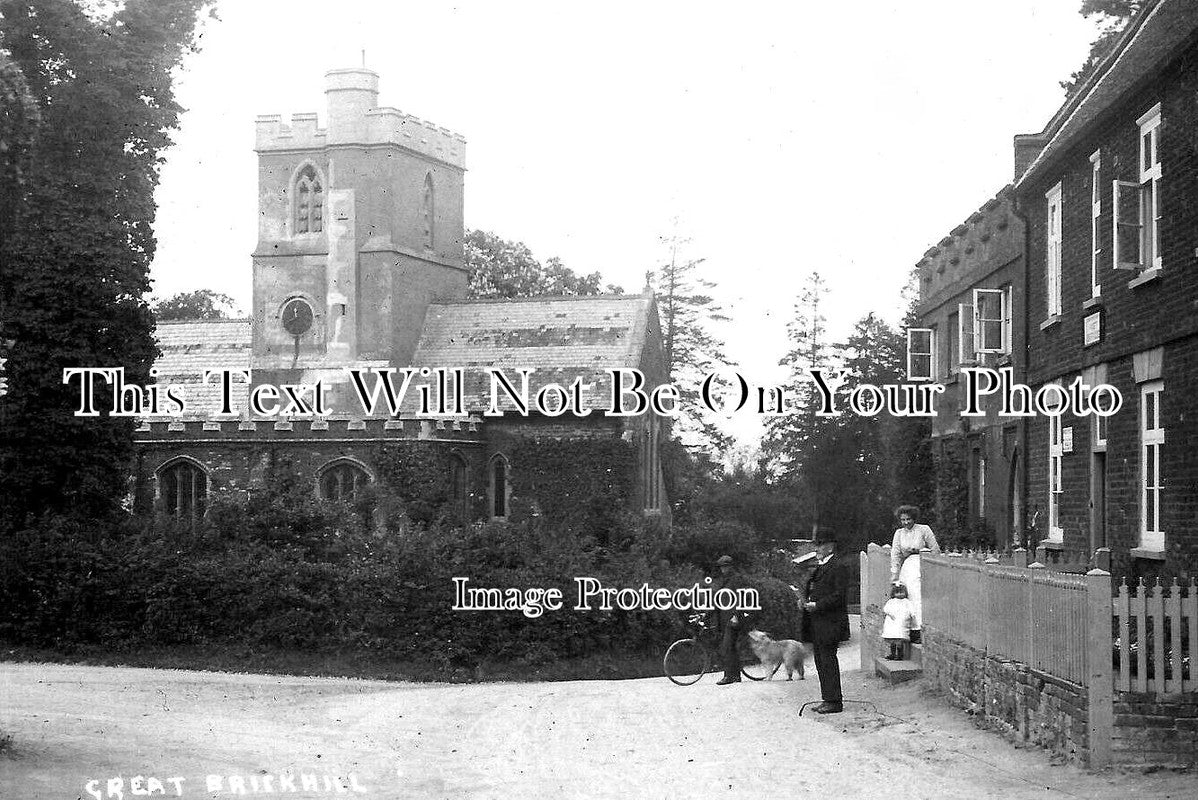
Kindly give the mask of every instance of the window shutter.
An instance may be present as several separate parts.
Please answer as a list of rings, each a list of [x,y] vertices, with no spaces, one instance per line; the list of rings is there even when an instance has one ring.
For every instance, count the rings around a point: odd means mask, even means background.
[[[966,304],[959,304],[958,309],[958,334],[958,355],[960,363],[972,362],[976,361],[976,345],[974,339],[974,306]]]
[[[1011,289],[1009,286],[1003,291],[1002,298],[1002,352],[1007,353],[1012,353],[1012,296]]]
[[[933,330],[929,328],[907,328],[907,375],[909,381],[928,380],[934,380]]]
[[[1114,180],[1113,185],[1113,212],[1114,216],[1113,235],[1113,268],[1118,269],[1140,270],[1144,268],[1141,250],[1141,232],[1143,225],[1141,220],[1140,203],[1140,185],[1134,182]]]

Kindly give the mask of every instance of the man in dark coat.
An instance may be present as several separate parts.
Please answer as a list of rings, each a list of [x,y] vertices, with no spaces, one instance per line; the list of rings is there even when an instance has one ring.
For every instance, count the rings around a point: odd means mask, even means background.
[[[808,580],[800,640],[811,643],[821,689],[822,703],[814,709],[819,714],[838,713],[843,711],[840,671],[837,655],[837,646],[848,631],[847,601],[846,597],[848,577],[843,560],[835,555],[836,543],[831,531],[821,527],[816,534],[818,564]]]
[[[717,610],[717,631],[720,635],[720,655],[724,668],[724,674],[716,685],[726,685],[741,681],[741,665],[738,647],[741,637],[751,629],[748,624],[749,612],[744,609]],[[725,588],[735,591],[749,585],[735,568],[733,559],[727,555],[723,555],[716,561],[723,576],[715,590]]]

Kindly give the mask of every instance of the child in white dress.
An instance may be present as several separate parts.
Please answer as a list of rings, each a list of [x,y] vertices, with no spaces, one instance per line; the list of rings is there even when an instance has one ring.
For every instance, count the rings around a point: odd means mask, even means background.
[[[915,609],[907,594],[906,586],[900,582],[895,582],[892,586],[890,598],[883,607],[884,617],[882,635],[889,646],[889,653],[884,659],[889,660],[902,660],[905,656],[906,645],[910,638],[910,632],[915,620]]]

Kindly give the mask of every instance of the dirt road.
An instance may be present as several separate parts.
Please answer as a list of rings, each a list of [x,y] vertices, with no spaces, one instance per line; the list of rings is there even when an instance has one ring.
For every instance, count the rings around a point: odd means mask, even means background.
[[[891,689],[854,672],[846,675],[846,697],[869,698],[877,707],[859,706],[840,716],[797,715],[801,703],[818,698],[818,680],[716,686],[712,677],[682,689],[662,679],[526,684],[436,685],[139,669],[0,663],[0,728],[13,735],[12,752],[0,757],[0,799],[9,800],[129,799],[142,796],[229,798],[252,795],[314,798],[667,797],[868,797],[921,798],[1198,797],[1198,777],[1182,775],[1087,775],[1071,767],[1055,766],[1039,751],[1017,750],[992,733],[976,730],[962,714],[922,695],[917,685]]]

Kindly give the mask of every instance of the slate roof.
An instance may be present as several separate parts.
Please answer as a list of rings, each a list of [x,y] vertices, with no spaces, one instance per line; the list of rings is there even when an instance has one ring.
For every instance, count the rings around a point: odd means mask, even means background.
[[[467,409],[479,409],[489,404],[490,381],[483,367],[501,367],[514,385],[520,387],[519,368],[535,369],[530,378],[530,396],[550,381],[568,386],[577,378],[594,385],[583,392],[584,408],[608,409],[610,382],[606,369],[639,366],[651,318],[652,294],[538,298],[511,300],[434,302],[429,306],[422,333],[413,358],[413,365],[444,368],[463,367],[466,371]],[[501,396],[501,409],[514,407]]]
[[[187,404],[187,414],[170,419],[221,419],[215,416],[220,410],[220,384],[215,380],[206,386],[201,384],[204,369],[249,369],[251,361],[251,324],[249,318],[194,321],[158,322],[155,334],[162,354],[153,365],[158,370],[157,379],[158,384],[180,384],[185,387],[184,394]],[[233,408],[248,409],[248,384],[233,382]],[[167,419],[165,415],[145,419]]]
[[[639,366],[652,319],[653,295],[603,295],[590,297],[562,297],[476,301],[435,301],[430,305],[411,366],[424,367],[465,368],[467,409],[476,412],[489,406],[490,380],[483,367],[502,367],[514,386],[520,387],[520,368],[536,370],[530,377],[530,398],[543,385],[554,381],[567,387],[577,378],[584,380],[584,408],[608,409],[610,381],[605,369]],[[160,322],[156,334],[162,355],[155,363],[159,384],[184,384],[188,409],[186,415],[170,419],[220,419],[220,383],[202,384],[203,370],[219,368],[249,369],[252,360],[250,319]],[[401,410],[413,414],[419,397],[415,387],[430,380],[416,379],[407,392]],[[233,383],[233,408],[248,409],[248,385]],[[515,405],[501,396],[501,409],[512,409]],[[146,419],[167,419],[166,415]]]
[[[1116,46],[1082,88],[1054,114],[1042,134],[1049,137],[1047,144],[1015,185],[1020,190],[1039,178],[1072,144],[1098,121],[1103,113],[1138,90],[1193,42],[1198,26],[1198,0],[1151,0],[1129,24]]]

